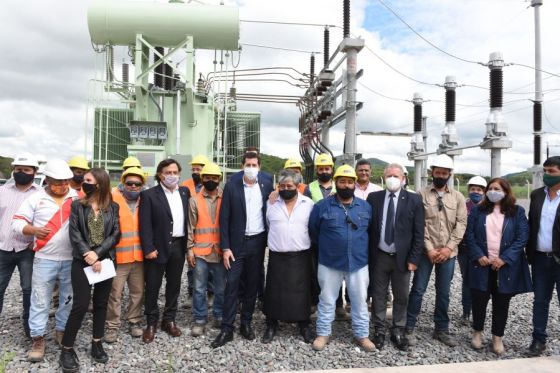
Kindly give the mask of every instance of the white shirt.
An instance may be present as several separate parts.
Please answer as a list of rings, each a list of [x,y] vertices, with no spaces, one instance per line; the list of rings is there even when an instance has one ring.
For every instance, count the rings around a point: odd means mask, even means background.
[[[280,198],[272,204],[269,201],[266,216],[269,227],[268,234],[268,249],[275,252],[292,252],[301,251],[309,249],[311,244],[308,229],[308,223],[310,214],[314,205],[311,199],[299,193],[297,199],[290,216],[284,200]]]
[[[558,207],[560,203],[560,191],[557,192],[557,196],[554,200],[550,200],[547,187],[544,191],[546,194],[545,199],[542,207],[540,220],[539,225],[537,250],[541,252],[552,252],[552,234],[554,223],[555,218]]]
[[[383,190],[384,189],[377,185],[370,182],[369,181],[366,187],[363,190],[359,183],[356,182],[355,187],[354,196],[364,200],[366,200],[369,193]]]
[[[390,245],[387,245],[385,241],[385,226],[390,196],[390,191],[386,190],[385,194],[382,219],[381,226],[379,248],[381,250],[390,253],[396,253],[396,250],[394,242]],[[393,218],[396,219],[396,214],[398,202],[399,198],[403,198],[405,197],[400,195],[402,189],[397,190],[399,191],[393,192],[395,196],[393,197],[394,209],[394,213]]]
[[[160,185],[163,189],[169,205],[172,215],[172,223],[173,227],[172,236],[175,237],[185,237],[185,228],[184,230],[185,221],[183,205],[178,186],[172,191],[165,187],[166,186]]]
[[[243,179],[245,201],[246,203],[246,224],[245,235],[252,236],[264,232],[265,228],[263,216],[262,212],[263,202],[261,190],[258,183],[258,179],[251,185],[245,183],[245,180]]]

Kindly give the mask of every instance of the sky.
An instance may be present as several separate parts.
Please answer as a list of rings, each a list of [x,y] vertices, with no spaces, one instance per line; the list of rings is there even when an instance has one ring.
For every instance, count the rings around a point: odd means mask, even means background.
[[[86,143],[91,158],[92,107],[112,102],[90,81],[101,76],[101,59],[92,49],[87,24],[87,7],[92,0],[34,0],[23,3],[17,0],[3,0],[0,4],[0,42],[4,51],[0,66],[0,155],[12,157],[23,151],[31,151],[43,159],[83,154]],[[437,50],[416,35],[377,0],[352,0],[351,5],[351,34],[363,38],[367,47],[358,54],[358,69],[365,71],[358,87],[357,97],[364,105],[357,118],[358,131],[412,132],[413,106],[409,101],[415,92],[421,93],[426,101],[422,113],[428,117],[428,151],[434,151],[440,142],[444,121],[444,88],[420,84],[407,78],[403,74],[423,82],[443,84],[447,75],[453,75],[462,86],[457,89],[458,106],[456,123],[460,146],[476,145],[483,140],[488,112],[488,90],[468,86],[488,87],[489,71],[485,66],[461,61]],[[534,13],[528,0],[385,0],[386,4],[420,34],[446,52],[466,60],[487,63],[491,52],[501,51],[506,62],[534,66]],[[319,52],[323,50],[323,27],[281,25],[241,22],[240,31],[241,54],[238,68],[287,66],[305,73],[309,71],[309,54],[253,47],[246,44],[252,44]],[[504,71],[504,102],[504,115],[513,147],[502,154],[502,174],[525,170],[532,165],[532,101],[534,94],[534,70],[509,64]],[[241,20],[275,21],[332,25],[330,51],[334,51],[342,38],[342,0],[225,0],[226,5],[239,6]],[[260,112],[262,116],[261,139],[262,152],[283,157],[298,157],[298,124],[299,110],[295,105],[240,102],[237,110]],[[560,78],[543,73],[544,107],[543,130],[548,133],[543,140],[543,154],[549,142],[551,154],[559,154],[560,132]],[[560,14],[560,1],[545,0],[541,12],[543,70],[560,74],[560,55],[555,37],[560,34],[560,25],[554,15]],[[412,165],[406,155],[410,148],[410,137],[377,137],[361,135],[358,139],[358,152],[365,156]],[[476,148],[466,150],[456,160],[456,171],[490,175],[490,152]],[[283,83],[261,82],[236,82],[237,92],[302,95],[305,90]],[[335,155],[343,153],[344,123],[331,129],[330,144]],[[197,69],[204,74],[212,70],[213,51],[197,51]],[[220,0],[193,1],[218,6]],[[116,62],[125,57],[123,50],[117,50]],[[322,56],[317,54],[317,66],[322,68]],[[371,90],[395,99],[382,97]],[[385,65],[371,51],[384,60]]]

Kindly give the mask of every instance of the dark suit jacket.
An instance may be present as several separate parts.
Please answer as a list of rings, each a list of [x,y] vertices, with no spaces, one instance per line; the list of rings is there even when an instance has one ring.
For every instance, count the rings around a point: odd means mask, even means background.
[[[158,185],[141,192],[139,206],[139,231],[142,249],[145,256],[155,250],[159,251],[155,262],[160,263],[167,263],[170,248],[172,240],[173,225],[171,209],[162,186]],[[184,216],[185,235],[186,237],[188,222],[188,209],[190,194],[188,187],[180,186],[179,191],[182,201]],[[185,252],[186,250],[186,239],[185,241]]]
[[[234,255],[243,245],[246,227],[246,218],[247,220],[243,180],[243,170],[231,176],[230,180],[226,184],[224,188],[219,220],[220,226],[221,247],[225,249],[231,249]],[[269,194],[273,191],[272,179],[271,176],[263,172],[259,172],[257,177],[263,200],[262,214],[264,223],[266,229],[266,207]]]
[[[418,264],[424,249],[424,210],[421,196],[401,189],[397,206],[395,221],[395,242],[397,266],[402,271],[407,271],[407,263]],[[381,228],[383,216],[383,211],[385,195],[386,191],[371,192],[367,198],[368,203],[372,206],[372,223],[370,226],[370,268],[373,268],[375,261],[381,236]]]
[[[542,209],[546,196],[543,186],[541,188],[534,190],[531,194],[530,204],[528,217],[530,230],[529,238],[526,249],[527,258],[530,264],[533,264],[535,252],[537,251],[538,241],[538,235]],[[560,262],[560,206],[556,212],[555,220],[553,225],[552,242],[553,251],[558,262]]]

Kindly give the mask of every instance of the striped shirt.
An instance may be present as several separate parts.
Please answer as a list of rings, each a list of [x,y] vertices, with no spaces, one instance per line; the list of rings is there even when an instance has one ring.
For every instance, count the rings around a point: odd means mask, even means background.
[[[33,182],[29,188],[24,191],[22,191],[17,188],[15,183],[9,183],[4,185],[0,186],[0,250],[18,252],[26,249],[29,245],[33,243],[33,236],[27,236],[13,231],[11,227],[13,215],[16,213],[20,206],[26,198],[38,191],[41,188]]]

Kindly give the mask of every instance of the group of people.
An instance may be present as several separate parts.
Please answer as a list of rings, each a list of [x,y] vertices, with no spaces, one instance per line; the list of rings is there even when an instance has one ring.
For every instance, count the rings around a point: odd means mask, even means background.
[[[485,179],[477,175],[468,182],[468,200],[450,186],[454,167],[451,157],[438,155],[431,164],[432,183],[417,193],[407,190],[407,171],[401,164],[391,163],[384,168],[384,189],[370,182],[371,165],[365,160],[335,168],[331,155],[321,154],[315,158],[316,180],[305,186],[300,161],[289,159],[274,184],[272,176],[260,170],[260,155],[250,150],[243,155],[241,169],[225,182],[220,167],[199,155],[191,161],[192,178],[180,183],[181,166],[175,159],[165,159],[158,164],[153,188],[146,187],[146,174],[136,158],[125,159],[119,185],[112,189],[108,173],[101,168],[90,168],[86,159],[50,160],[45,164],[46,187],[33,183],[39,166],[32,154],[21,154],[13,160],[13,180],[0,188],[0,313],[7,285],[17,265],[23,297],[22,321],[25,334],[33,340],[28,360],[43,361],[46,345],[46,331],[53,291],[58,288],[58,303],[55,315],[55,340],[61,346],[60,363],[64,372],[76,372],[81,367],[73,346],[91,302],[93,318],[91,356],[97,363],[109,360],[102,343],[118,341],[121,328],[121,306],[125,285],[129,295],[125,318],[131,335],[149,343],[155,340],[158,328],[175,338],[183,334],[175,321],[186,262],[193,318],[190,333],[194,338],[206,334],[208,324],[220,331],[210,344],[215,349],[233,340],[236,314],[240,313],[239,334],[248,341],[256,338],[252,323],[256,300],[262,296],[266,327],[260,341],[270,343],[277,336],[279,322],[297,323],[301,337],[319,352],[329,343],[334,318],[350,319],[355,342],[366,352],[384,348],[387,333],[397,349],[406,350],[417,343],[416,326],[432,271],[435,275],[434,339],[452,347],[459,343],[449,330],[449,299],[457,257],[463,279],[463,319],[469,322],[472,313],[472,348],[484,348],[483,332],[488,302],[492,298],[492,350],[499,355],[504,353],[503,337],[512,296],[534,291],[532,341],[528,352],[539,356],[546,348],[548,313],[554,287],[560,288],[560,157],[551,157],[543,163],[545,187],[532,192],[528,220],[522,207],[517,204],[510,185],[504,178]],[[85,271],[104,272],[112,265],[117,275],[91,285]],[[161,317],[157,299],[165,276],[165,304]],[[393,296],[392,325],[386,323],[388,296]],[[213,296],[212,313],[209,317],[209,293]],[[312,328],[311,315],[316,311],[316,328]],[[268,246],[268,265],[264,272],[265,251]],[[370,340],[370,319],[374,327]]]

